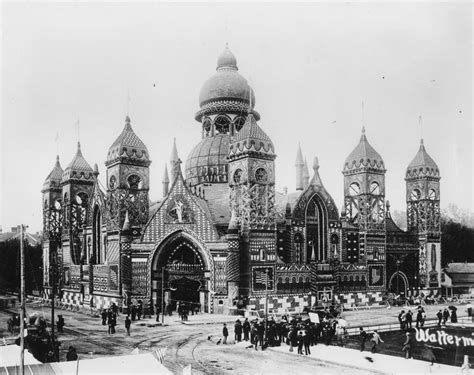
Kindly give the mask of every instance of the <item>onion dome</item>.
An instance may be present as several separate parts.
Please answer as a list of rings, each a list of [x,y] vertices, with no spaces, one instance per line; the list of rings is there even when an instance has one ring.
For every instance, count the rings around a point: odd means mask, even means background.
[[[53,169],[49,174],[44,182],[43,187],[43,191],[54,188],[59,188],[60,186],[61,181],[63,173],[63,170],[60,164],[59,160],[59,156],[57,156],[55,165]]]
[[[186,161],[185,168],[186,181],[193,186],[201,183],[226,183],[227,179],[228,163],[227,158],[229,150],[230,135],[226,134],[219,134],[212,137],[205,138],[192,149]]]
[[[251,153],[265,154],[269,159],[275,159],[276,156],[274,146],[268,135],[260,128],[252,114],[249,114],[245,123],[242,128],[233,139],[229,149],[229,159],[234,159],[242,154]]]
[[[429,155],[426,151],[423,140],[422,138],[420,142],[420,147],[416,155],[412,161],[407,168],[406,173],[406,178],[423,177],[423,176],[440,177],[439,168],[435,162]]]
[[[216,73],[207,80],[202,87],[199,96],[199,104],[201,108],[195,117],[198,122],[204,114],[208,114],[222,112],[239,114],[244,111],[247,112],[248,108],[255,106],[255,95],[253,90],[249,85],[246,79],[240,75],[238,71],[237,62],[235,57],[226,45],[225,49],[218,58],[217,63]],[[259,119],[259,114],[253,110],[254,115]]]
[[[106,165],[108,165],[116,161],[127,160],[145,162],[148,166],[150,163],[148,150],[145,145],[132,129],[130,122],[130,119],[127,115],[124,128],[122,132],[110,147],[108,151]]]
[[[76,154],[70,164],[66,168],[63,173],[61,181],[62,183],[66,182],[70,180],[78,180],[93,181],[95,178],[94,171],[84,158],[81,151],[81,146],[79,141],[77,145],[77,150]]]
[[[375,169],[386,171],[383,160],[379,153],[370,145],[366,137],[365,132],[365,128],[363,128],[361,137],[359,143],[346,159],[344,165],[343,172],[347,172],[362,168]]]

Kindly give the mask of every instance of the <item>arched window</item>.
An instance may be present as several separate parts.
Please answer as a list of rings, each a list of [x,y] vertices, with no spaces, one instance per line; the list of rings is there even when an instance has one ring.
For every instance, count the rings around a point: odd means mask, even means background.
[[[242,169],[236,169],[233,176],[233,179],[235,183],[239,183],[242,182],[242,176],[243,172]]]
[[[142,182],[139,176],[137,175],[131,174],[133,175],[128,176],[127,181],[128,184],[130,189],[133,190],[137,190],[142,188]]]
[[[204,136],[207,137],[211,135],[211,123],[209,119],[207,118],[206,118],[203,123],[203,126]]]
[[[380,192],[380,187],[378,183],[374,181],[374,182],[371,183],[370,188],[370,194],[376,195],[380,195],[381,191]]]
[[[245,118],[241,116],[239,116],[234,119],[234,121],[235,131],[237,132],[241,130],[245,123]]]
[[[349,195],[351,196],[355,196],[360,194],[360,187],[358,183],[354,182],[350,184],[349,189]]]
[[[255,172],[255,180],[260,183],[264,183],[268,182],[268,172],[263,168],[258,168]]]
[[[260,260],[262,261],[266,261],[266,250],[265,248],[261,248],[259,252],[260,252]]]
[[[428,198],[431,200],[436,200],[437,196],[436,191],[434,189],[430,189],[429,191]]]
[[[97,205],[94,207],[93,222],[93,262],[96,264],[100,264],[104,261],[102,252],[101,221],[101,215],[99,207]]]
[[[214,121],[216,133],[221,134],[228,134],[229,132],[230,124],[230,120],[228,117],[224,116],[218,116]]]
[[[421,198],[421,194],[420,190],[416,189],[413,189],[410,195],[410,200],[413,201],[417,201]]]

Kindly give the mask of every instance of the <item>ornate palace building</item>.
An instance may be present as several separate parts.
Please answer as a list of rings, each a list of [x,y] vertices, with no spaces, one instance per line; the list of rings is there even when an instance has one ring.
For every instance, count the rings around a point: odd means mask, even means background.
[[[239,73],[234,55],[226,48],[218,59],[216,73],[204,83],[199,96],[200,108],[195,117],[201,128],[201,139],[189,154],[183,168],[174,142],[169,168],[165,168],[163,179],[163,198],[158,202],[150,202],[149,150],[132,128],[131,120],[127,117],[122,131],[109,148],[105,164],[106,189],[99,184],[97,163],[93,169],[82,155],[80,143],[73,159],[64,171],[58,160],[43,185],[44,247],[44,279],[46,295],[50,295],[53,279],[63,302],[103,307],[115,302],[120,306],[139,298],[148,306],[163,302],[174,306],[178,300],[196,303],[206,312],[227,312],[236,306],[251,309],[262,309],[267,295],[269,310],[294,311],[329,298],[347,304],[381,301],[387,291],[399,293],[439,287],[441,270],[440,241],[440,174],[437,165],[427,153],[422,142],[416,155],[405,172],[408,231],[401,230],[392,220],[385,194],[385,165],[381,156],[370,144],[363,129],[359,142],[343,163],[342,176],[344,199],[342,213],[324,186],[318,172],[320,162],[314,159],[312,178],[299,148],[297,153],[295,192],[275,192],[275,161],[277,150],[271,139],[258,123],[260,116],[254,109],[255,95],[247,82]]]

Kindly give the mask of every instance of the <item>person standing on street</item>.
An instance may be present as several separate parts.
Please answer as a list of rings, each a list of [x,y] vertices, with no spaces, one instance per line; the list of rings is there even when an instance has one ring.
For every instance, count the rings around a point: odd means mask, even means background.
[[[406,337],[404,342],[402,345],[402,351],[406,352],[405,353],[405,358],[407,359],[411,358],[411,340],[410,333],[408,332],[406,332]]]
[[[125,320],[125,326],[127,333],[128,336],[130,336],[130,333],[131,321],[128,315],[127,316]]]
[[[438,321],[437,325],[439,326],[437,327],[441,327],[443,316],[442,310],[439,310],[437,314],[436,314]]]
[[[366,331],[361,327],[359,328],[360,332],[360,350],[362,353],[365,349],[365,344],[367,340],[368,336]]]
[[[243,324],[244,341],[249,341],[250,325],[248,318],[246,318]]]
[[[446,323],[450,316],[450,314],[447,308],[445,308],[443,312],[443,325],[446,326]]]
[[[223,325],[223,329],[222,333],[223,335],[223,339],[222,344],[227,344],[228,330],[225,322]]]
[[[237,319],[237,320],[234,327],[235,339],[235,341],[236,343],[241,341],[242,337],[242,327],[241,323],[239,319]]]
[[[159,315],[160,317],[161,310],[160,305],[158,302],[155,306],[156,314],[156,322],[159,322],[160,320]]]
[[[374,330],[372,338],[371,337],[372,347],[371,352],[374,353],[376,352],[376,347],[379,343],[383,343],[384,342],[381,338],[377,331],[378,330]]]

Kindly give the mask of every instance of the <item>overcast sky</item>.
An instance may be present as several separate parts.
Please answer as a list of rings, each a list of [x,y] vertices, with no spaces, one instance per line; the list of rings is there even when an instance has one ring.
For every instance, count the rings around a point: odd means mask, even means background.
[[[205,4],[129,3],[40,3],[10,4],[2,2],[1,179],[0,223],[5,230],[20,223],[28,224],[33,232],[42,227],[41,190],[44,180],[53,167],[58,148],[63,169],[67,166],[75,154],[78,135],[75,124],[79,118],[83,156],[92,165],[97,162],[104,184],[106,155],[109,147],[122,130],[125,116],[129,111],[134,130],[148,147],[152,161],[150,198],[155,201],[161,197],[161,180],[165,163],[169,160],[173,137],[177,138],[178,151],[183,162],[201,136],[200,126],[194,119],[201,85],[215,72],[217,58],[227,43],[237,59],[240,73],[251,82],[256,94],[256,109],[261,115],[260,125],[273,140],[278,156],[276,162],[277,189],[295,190],[294,164],[299,141],[311,167],[314,156],[319,156],[321,179],[340,208],[343,202],[343,178],[341,171],[345,159],[359,141],[363,121],[368,140],[384,159],[386,167],[386,196],[394,209],[405,210],[405,169],[418,151],[421,133],[428,151],[441,170],[441,205],[455,204],[473,210],[472,53],[472,11],[470,3],[311,3],[295,4],[209,3]],[[423,118],[422,130],[418,120],[420,113]],[[127,90],[132,100],[127,106]],[[361,109],[362,100],[365,104],[364,116]]]

